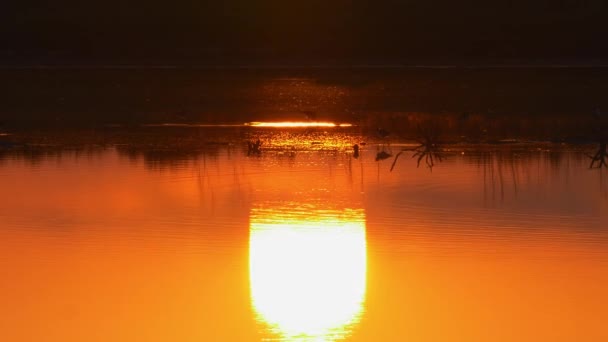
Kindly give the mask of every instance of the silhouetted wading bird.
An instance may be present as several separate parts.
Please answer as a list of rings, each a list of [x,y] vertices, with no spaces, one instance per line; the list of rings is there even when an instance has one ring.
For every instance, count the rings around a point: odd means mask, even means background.
[[[353,147],[353,152],[354,150],[353,156],[354,158],[358,158],[359,156],[359,145],[357,144],[356,143]]]
[[[261,154],[261,146],[262,142],[258,139],[254,142],[250,141],[247,142],[248,146],[248,155],[252,155],[253,154],[257,155]]]

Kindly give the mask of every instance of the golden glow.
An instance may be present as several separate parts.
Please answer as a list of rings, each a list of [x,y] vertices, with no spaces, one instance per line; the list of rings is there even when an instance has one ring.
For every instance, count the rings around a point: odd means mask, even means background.
[[[366,244],[365,221],[363,210],[324,210],[310,209],[300,212],[284,208],[252,209],[250,220],[250,285],[252,304],[258,319],[268,325],[272,331],[286,340],[313,340],[330,341],[346,337],[362,315],[366,288]]]
[[[351,127],[353,124],[346,123],[342,123],[338,124],[329,122],[252,122],[247,125],[255,127],[264,127],[287,128],[296,128],[301,127],[299,128],[312,127]]]

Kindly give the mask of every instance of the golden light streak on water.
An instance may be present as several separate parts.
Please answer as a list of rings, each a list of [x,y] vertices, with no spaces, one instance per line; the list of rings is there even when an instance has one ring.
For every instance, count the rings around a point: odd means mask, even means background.
[[[340,124],[329,122],[252,122],[247,124],[248,125],[254,127],[263,127],[286,128],[296,128],[317,127],[352,127],[352,124],[348,123],[338,123]]]
[[[366,238],[364,213],[363,209],[290,211],[280,208],[253,209],[250,216],[249,273],[252,305],[258,321],[268,326],[271,332],[285,341],[333,341],[347,337],[362,315],[366,289]]]

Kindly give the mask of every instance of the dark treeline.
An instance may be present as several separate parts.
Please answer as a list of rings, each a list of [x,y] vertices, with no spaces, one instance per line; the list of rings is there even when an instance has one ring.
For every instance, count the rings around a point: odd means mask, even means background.
[[[5,63],[171,63],[207,64],[251,63],[408,63],[510,61],[516,62],[596,60],[608,57],[608,49],[603,42],[608,35],[607,19],[608,4],[601,0],[484,1],[480,0],[450,1],[446,0],[365,2],[348,0],[324,1],[319,0],[293,1],[272,0],[190,1],[161,2],[157,1],[93,1],[59,0],[51,2],[25,1],[1,5],[0,60]]]

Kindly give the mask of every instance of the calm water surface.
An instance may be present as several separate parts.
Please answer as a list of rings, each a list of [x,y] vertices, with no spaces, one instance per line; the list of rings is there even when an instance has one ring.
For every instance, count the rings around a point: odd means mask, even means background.
[[[0,161],[0,303],[0,338],[4,341],[397,341],[608,341],[608,172],[588,169],[589,159],[581,152],[567,147],[495,146],[446,146],[446,159],[431,170],[404,152],[391,171],[392,158],[376,162],[376,154],[383,149],[395,155],[404,145],[366,144],[355,159],[351,149],[356,137],[328,134],[294,135],[267,130],[262,155],[248,156],[239,141],[208,153],[181,154],[165,159],[142,153],[125,153],[121,147],[96,148],[84,153],[65,151],[31,157],[7,154]]]

